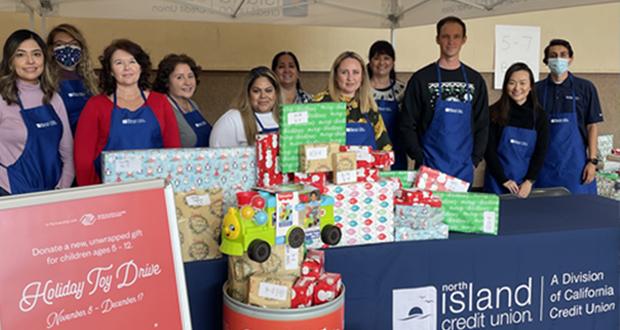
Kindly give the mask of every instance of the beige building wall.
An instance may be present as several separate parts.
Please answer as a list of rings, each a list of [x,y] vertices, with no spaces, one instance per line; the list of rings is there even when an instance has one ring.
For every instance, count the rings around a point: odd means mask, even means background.
[[[66,22],[74,24],[83,30],[88,39],[95,58],[112,39],[125,37],[136,41],[148,50],[156,64],[162,56],[170,52],[184,52],[196,58],[205,70],[246,70],[254,66],[270,63],[272,55],[283,49],[291,50],[299,56],[303,69],[307,71],[327,71],[335,57],[344,50],[354,50],[366,58],[369,45],[377,39],[389,39],[389,31],[380,29],[281,26],[250,24],[185,22],[172,21],[84,19],[49,17],[44,22],[37,16],[33,22],[39,33],[42,25],[49,29],[59,23]],[[541,26],[541,48],[554,36],[569,39],[577,52],[571,69],[576,72],[601,73],[620,73],[620,3],[595,5],[467,20],[468,30],[468,41],[463,50],[462,56],[464,61],[483,72],[493,72],[494,28],[495,24]],[[435,26],[426,26],[398,29],[395,33],[395,42],[397,50],[397,71],[412,72],[438,57],[438,49],[435,43]],[[2,12],[0,16],[0,37],[3,41],[15,28],[30,28],[30,19],[27,14]]]

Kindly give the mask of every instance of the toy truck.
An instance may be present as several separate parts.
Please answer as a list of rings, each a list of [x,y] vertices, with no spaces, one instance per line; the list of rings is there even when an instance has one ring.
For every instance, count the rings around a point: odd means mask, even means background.
[[[319,232],[322,242],[329,245],[335,245],[340,241],[341,231],[335,224],[333,213],[334,199],[329,196],[321,196],[320,192],[314,187],[302,185],[287,185],[274,190],[262,191],[254,197],[250,205],[241,206],[241,209],[230,208],[224,218],[222,226],[222,242],[220,246],[220,251],[225,254],[239,256],[246,252],[251,260],[258,262],[263,262],[269,258],[272,246],[276,244],[287,244],[294,248],[301,247],[306,239],[306,232],[311,233]]]

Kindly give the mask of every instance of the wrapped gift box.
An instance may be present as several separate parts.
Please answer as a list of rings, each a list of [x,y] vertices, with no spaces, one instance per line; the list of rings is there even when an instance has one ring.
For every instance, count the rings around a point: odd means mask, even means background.
[[[394,225],[396,228],[401,227],[405,227],[417,230],[425,230],[437,225],[442,224],[444,219],[444,214],[441,207],[436,207],[426,204],[402,205],[397,204],[395,207]]]
[[[395,160],[394,152],[392,151],[391,151],[374,150],[370,152],[373,157],[373,167],[381,169],[388,168],[392,165],[394,164]]]
[[[291,308],[299,308],[308,307],[312,306],[314,294],[314,290],[316,285],[316,278],[301,276],[303,277],[298,278],[292,288]]]
[[[259,134],[256,136],[257,176],[257,187],[268,187],[281,184],[283,183],[283,174],[279,171],[278,160],[279,147],[278,142],[278,134]]]
[[[334,300],[340,293],[342,286],[341,275],[337,273],[329,273],[325,272],[320,276],[318,280],[314,291],[314,295],[313,304],[318,305]]]
[[[219,187],[224,191],[224,209],[235,205],[236,200],[235,193],[239,191],[245,191],[256,185],[256,151],[254,147],[244,147],[242,148],[198,148],[176,149],[157,149],[122,151],[103,152],[103,183],[124,182],[145,179],[162,178],[167,180],[172,186],[175,192],[182,192]]]
[[[333,171],[332,155],[339,151],[339,144],[335,143],[318,143],[316,144],[305,144],[300,146],[300,172],[305,173],[329,172]]]
[[[266,308],[291,308],[292,288],[296,280],[296,277],[284,276],[275,277],[271,275],[252,275],[249,280],[248,304]]]
[[[309,103],[307,104],[297,104],[283,105],[280,120],[280,165],[282,173],[300,172],[299,149],[301,145],[315,143],[336,143],[342,145],[346,144],[346,103]]]
[[[616,200],[620,200],[620,174],[613,172],[597,172],[596,177],[597,187],[597,191],[598,195]]]
[[[323,272],[324,266],[324,252],[319,250],[309,249],[303,262],[301,266],[301,276],[311,278],[318,279]]]
[[[496,194],[473,193],[435,192],[433,194],[439,197],[442,202],[442,206],[445,216],[444,221],[449,227],[451,231],[471,233],[481,233],[497,235],[499,223],[499,198]]]
[[[223,214],[223,193],[221,188],[212,188],[208,190],[201,190],[190,192],[179,192],[175,193],[175,202],[183,262],[220,258],[221,257],[218,241],[221,234],[221,226]]]
[[[304,248],[293,249],[285,245],[277,245],[272,248],[270,257],[264,263],[258,263],[253,261],[245,254],[242,256],[228,256],[228,292],[230,296],[239,301],[244,302],[248,302],[248,284],[249,278],[253,275],[266,275],[274,277],[288,276],[292,277],[296,277],[300,275],[300,270],[304,255]]]
[[[414,182],[414,187],[421,189],[435,191],[462,192],[467,192],[469,188],[470,183],[457,178],[453,177],[434,169],[425,166],[421,166],[418,172],[418,174]]]
[[[398,184],[393,181],[381,180],[377,182],[365,182],[341,185],[327,184],[328,193],[335,198],[334,211],[334,216],[337,226],[341,228],[342,234],[341,242],[336,246],[344,246],[388,242],[393,241],[394,194]],[[313,248],[322,246],[309,246]]]
[[[301,173],[297,172],[294,173],[293,182],[295,183],[308,184],[319,189],[323,193],[325,189],[327,182],[327,172],[311,173]]]
[[[609,134],[605,135],[600,135],[598,136],[597,157],[599,160],[604,159],[610,154],[612,153],[613,145],[613,138],[614,138],[613,134]]]
[[[415,179],[417,175],[417,171],[380,171],[378,176],[385,178],[397,178],[400,182],[402,188],[408,188],[412,186]]]
[[[374,162],[374,158],[371,152],[373,151],[372,147],[368,146],[355,146],[343,145],[339,147],[341,152],[355,152],[356,156],[356,166],[359,170],[359,168],[372,168]]]
[[[333,176],[333,180],[335,184],[341,184],[352,183],[357,182],[357,175],[356,156],[356,152],[339,152],[332,155],[333,169],[334,171]]]
[[[443,239],[447,239],[449,236],[449,226],[445,224],[441,223],[440,224],[430,227],[426,229],[414,229],[407,227],[395,227],[395,240],[398,241],[424,240]]]

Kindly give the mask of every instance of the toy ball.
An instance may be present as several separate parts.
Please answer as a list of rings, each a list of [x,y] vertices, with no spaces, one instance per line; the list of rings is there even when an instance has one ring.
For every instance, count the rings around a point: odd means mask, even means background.
[[[250,206],[243,206],[241,210],[241,214],[243,218],[249,219],[253,218],[255,213],[254,209]]]
[[[258,198],[253,198],[251,205],[255,208],[262,209],[264,208],[265,204],[265,200],[261,197],[256,197]]]
[[[266,223],[267,221],[267,214],[261,210],[254,215],[254,222],[258,225],[262,225]]]

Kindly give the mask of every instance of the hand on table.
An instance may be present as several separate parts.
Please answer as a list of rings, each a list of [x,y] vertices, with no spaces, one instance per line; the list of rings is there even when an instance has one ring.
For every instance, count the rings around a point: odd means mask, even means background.
[[[528,180],[524,180],[522,184],[520,185],[519,190],[517,194],[518,197],[523,198],[527,198],[529,195],[532,189],[532,182]]]
[[[509,180],[505,182],[504,181],[503,186],[508,189],[511,194],[515,194],[516,195],[519,191],[519,187],[516,182],[512,180]]]
[[[583,171],[582,178],[583,184],[587,184],[591,183],[594,179],[596,174],[596,166],[588,161]]]

